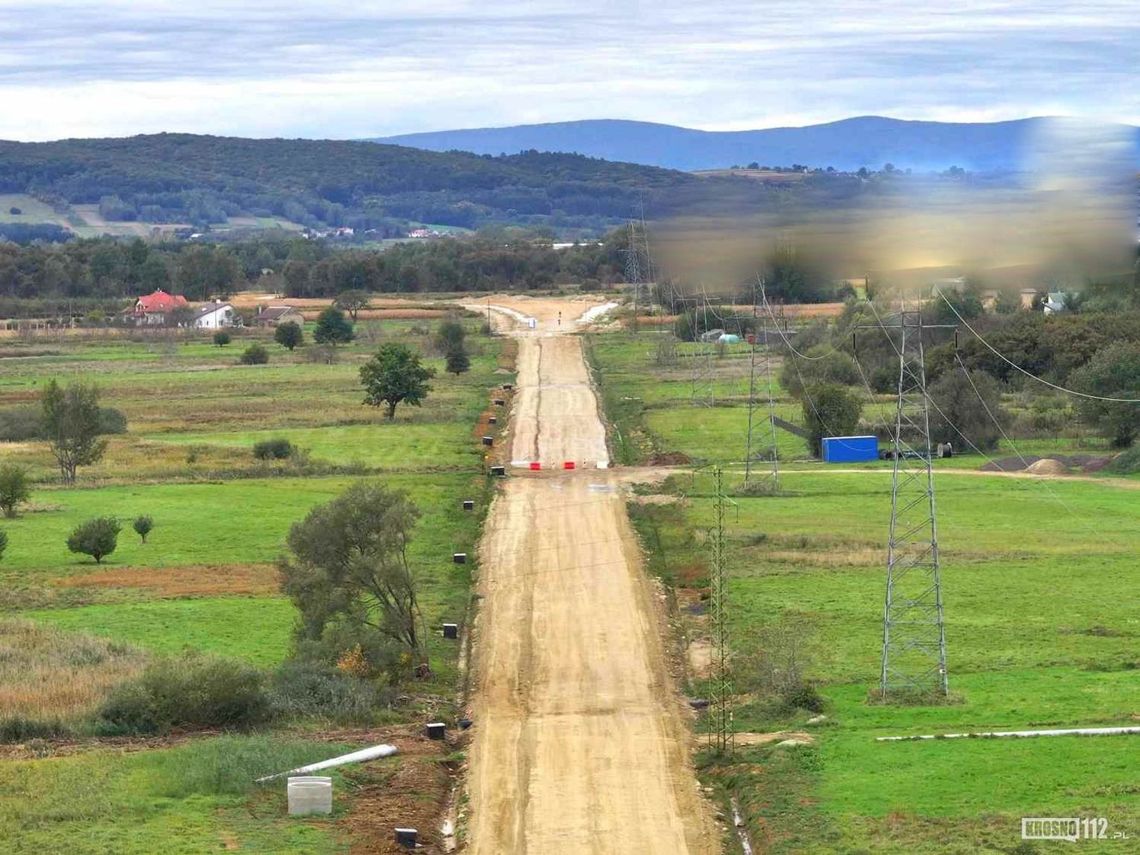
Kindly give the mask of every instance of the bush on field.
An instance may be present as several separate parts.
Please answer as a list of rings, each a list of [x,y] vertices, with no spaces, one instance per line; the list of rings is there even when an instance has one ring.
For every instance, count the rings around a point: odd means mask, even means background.
[[[100,407],[98,419],[99,425],[99,432],[102,434],[123,434],[127,432],[128,425],[126,416],[120,411],[114,408],[106,407]]]
[[[1106,466],[1106,470],[1118,474],[1133,474],[1140,473],[1140,446],[1136,446],[1120,454],[1115,458]]]
[[[272,460],[287,459],[295,454],[296,448],[290,441],[284,438],[274,438],[257,442],[253,448],[253,456],[259,460]]]
[[[117,546],[117,537],[122,528],[115,517],[97,517],[82,523],[73,530],[67,541],[68,548],[71,552],[85,554],[94,558],[97,564],[102,562],[102,558],[113,553]]]
[[[222,347],[229,345],[232,340],[230,333],[224,330],[220,330],[213,335],[213,344],[217,346]]]
[[[26,469],[14,464],[5,464],[0,467],[0,508],[3,512],[5,517],[12,518],[16,517],[19,504],[26,502],[30,499],[31,493]]]
[[[313,716],[344,723],[367,723],[373,719],[378,708],[391,706],[395,697],[394,689],[378,687],[375,683],[350,676],[326,664],[312,661],[292,661],[285,664],[273,675],[269,691],[271,705],[275,716],[288,718]]]
[[[148,515],[140,515],[133,521],[132,526],[135,532],[140,536],[142,543],[146,544],[148,535],[154,527],[153,518]]]
[[[0,410],[0,441],[11,442],[22,442],[32,440],[41,439],[43,435],[42,412],[39,406],[22,406]]]
[[[248,346],[240,357],[241,364],[248,365],[253,365],[266,364],[269,360],[269,354],[267,349],[260,343],[256,342]]]
[[[40,720],[28,718],[21,716],[14,716],[0,719],[0,743],[20,743],[35,739],[53,739],[65,737],[71,735],[70,729],[59,720]]]
[[[773,623],[758,629],[746,647],[750,652],[742,656],[740,664],[736,668],[738,685],[747,691],[753,691],[770,706],[781,712],[788,712],[798,709],[819,712],[824,708],[824,700],[817,692],[808,674],[817,667],[821,653],[814,623],[804,615],[786,614]]]
[[[105,702],[99,712],[102,732],[112,733],[162,733],[174,728],[224,728],[243,729],[262,724],[270,718],[271,710],[262,672],[251,666],[235,661],[189,654],[181,658],[158,661],[148,666],[140,677],[119,687]]]

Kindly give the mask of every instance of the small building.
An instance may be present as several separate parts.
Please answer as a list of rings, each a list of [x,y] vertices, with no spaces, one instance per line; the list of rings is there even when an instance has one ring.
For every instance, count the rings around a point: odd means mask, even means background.
[[[200,329],[217,329],[241,325],[241,318],[230,303],[217,302],[200,307],[195,310],[192,321],[194,327]]]
[[[862,436],[824,437],[821,441],[821,457],[823,462],[832,463],[862,462],[878,460],[878,438],[872,434]]]
[[[161,289],[157,289],[151,294],[139,297],[130,313],[130,317],[136,325],[163,325],[168,323],[171,315],[176,309],[189,308],[189,304],[182,295],[172,295]]]
[[[304,317],[298,308],[286,305],[277,306],[259,306],[254,320],[256,325],[274,327],[290,322],[295,323],[299,326],[304,326]]]
[[[1065,292],[1048,292],[1046,299],[1042,301],[1042,309],[1045,314],[1055,314],[1065,311],[1067,305]]]

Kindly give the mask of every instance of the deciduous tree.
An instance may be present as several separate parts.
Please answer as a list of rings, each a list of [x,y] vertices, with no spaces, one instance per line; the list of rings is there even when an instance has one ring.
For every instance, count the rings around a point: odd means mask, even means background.
[[[809,433],[808,444],[811,453],[818,457],[821,453],[821,439],[826,436],[844,436],[851,435],[857,427],[862,409],[862,400],[856,393],[841,385],[835,384],[823,384],[806,389],[803,401],[803,411],[804,423]]]
[[[101,420],[97,389],[93,386],[80,382],[63,389],[53,378],[45,387],[42,396],[44,430],[64,481],[74,484],[77,467],[92,464],[101,459],[106,447],[106,441],[100,438]]]
[[[386,417],[393,420],[398,403],[404,402],[418,407],[432,387],[426,382],[435,375],[433,370],[422,366],[419,356],[403,344],[385,343],[378,351],[359,371],[366,394],[363,403],[374,406],[386,405]]]
[[[361,482],[352,486],[339,497],[310,511],[306,518],[292,526],[287,541],[291,556],[281,562],[282,588],[300,611],[299,639],[317,641],[345,632],[352,638],[371,634],[395,642],[416,654],[424,641],[416,626],[420,618],[417,601],[415,580],[406,554],[419,511],[404,492],[390,490],[376,483]]]

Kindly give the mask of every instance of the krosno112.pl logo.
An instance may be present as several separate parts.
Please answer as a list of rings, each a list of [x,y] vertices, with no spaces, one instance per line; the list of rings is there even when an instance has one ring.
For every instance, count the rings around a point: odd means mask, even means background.
[[[1021,837],[1025,840],[1051,840],[1075,842],[1081,840],[1102,840],[1108,838],[1108,820],[1102,817],[1070,817],[1066,818],[1054,817],[1021,818]]]

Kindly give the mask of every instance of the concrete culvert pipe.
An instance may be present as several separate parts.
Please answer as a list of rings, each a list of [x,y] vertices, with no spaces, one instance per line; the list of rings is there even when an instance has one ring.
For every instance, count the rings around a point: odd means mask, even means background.
[[[306,776],[288,778],[287,788],[288,812],[290,816],[303,816],[317,814],[330,814],[332,810],[332,781],[330,777]]]

